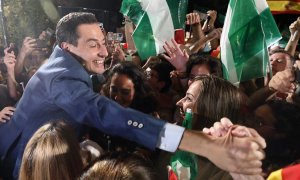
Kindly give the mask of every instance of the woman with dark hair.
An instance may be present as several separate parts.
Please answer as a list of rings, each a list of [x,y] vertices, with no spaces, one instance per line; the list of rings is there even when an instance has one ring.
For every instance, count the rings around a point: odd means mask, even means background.
[[[186,93],[186,96],[179,101],[177,103],[181,110],[182,119],[184,119],[184,113],[188,107],[189,108],[192,109],[193,115],[192,125],[192,129],[197,130],[201,130],[205,127],[211,127],[223,117],[227,117],[232,120],[233,124],[243,124],[243,120],[245,116],[245,109],[246,105],[241,92],[233,85],[229,82],[225,80],[215,76],[211,75],[203,75],[194,77]],[[198,156],[198,165],[199,169],[196,179],[218,179],[231,180],[232,178],[228,172],[223,171],[210,162],[209,160]]]
[[[156,110],[157,104],[154,93],[146,78],[146,76],[142,68],[131,62],[127,61],[123,61],[113,66],[108,73],[107,80],[103,87],[102,92],[104,95],[115,101],[121,105],[126,108],[130,108],[149,114],[156,116]],[[140,150],[145,151],[148,155],[148,150],[147,150],[133,142],[122,138],[123,137],[116,137],[104,135],[103,134],[99,135],[99,132],[91,131],[91,138],[97,142],[108,151],[120,151],[135,152],[137,149],[140,153]],[[141,126],[136,128],[142,128]]]
[[[215,76],[210,76],[204,75],[200,76],[196,76],[186,92],[186,96],[176,103],[181,108],[182,116],[187,108],[191,108],[193,112],[194,116],[193,123],[193,129],[201,130],[205,127],[211,127],[214,123],[218,121],[223,117],[227,117],[232,120],[234,124],[239,123],[243,114],[241,114],[245,112],[246,105],[241,92],[234,86],[230,82]]]
[[[68,125],[62,121],[54,121],[44,125],[36,131],[26,146],[22,160],[20,171],[19,179],[22,180],[49,180],[60,179],[71,180],[75,179],[80,176],[83,170],[83,164],[80,153],[80,149],[79,144],[72,129]]]
[[[149,114],[154,113],[156,110],[157,101],[156,103],[154,92],[148,82],[143,70],[138,66],[131,62],[124,61],[117,64],[110,70],[108,74],[107,81],[103,87],[103,91],[104,95],[114,100],[124,107],[129,107],[140,111]]]

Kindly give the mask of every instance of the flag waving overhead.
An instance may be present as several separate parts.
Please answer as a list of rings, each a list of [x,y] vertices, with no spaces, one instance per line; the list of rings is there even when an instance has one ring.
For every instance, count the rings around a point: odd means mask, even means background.
[[[140,56],[142,60],[146,60],[150,56],[155,55],[164,51],[162,47],[165,41],[169,41],[170,39],[174,37],[174,29],[184,28],[185,24],[185,19],[187,10],[188,0],[123,0],[120,12],[127,16],[131,17],[130,18],[136,26],[136,28],[132,36],[136,47]]]
[[[224,78],[228,80],[234,84],[254,78],[265,76],[266,74],[268,62],[268,55],[267,48],[282,38],[270,10],[265,0],[230,0],[227,11],[221,39],[221,59],[223,66],[223,72]]]

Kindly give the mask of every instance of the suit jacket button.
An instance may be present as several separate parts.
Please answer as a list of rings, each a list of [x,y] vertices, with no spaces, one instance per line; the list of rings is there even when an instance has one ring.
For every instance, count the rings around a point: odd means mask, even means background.
[[[143,124],[141,122],[138,126],[138,128],[143,128]]]
[[[138,123],[137,122],[133,122],[133,126],[136,127],[138,126]]]
[[[132,120],[128,120],[127,124],[128,122],[128,125],[132,125],[133,121]]]

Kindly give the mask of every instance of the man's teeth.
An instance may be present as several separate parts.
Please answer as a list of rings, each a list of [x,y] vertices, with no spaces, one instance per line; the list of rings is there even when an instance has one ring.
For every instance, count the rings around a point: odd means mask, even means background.
[[[98,64],[103,64],[103,61],[101,60],[95,60],[94,62]]]

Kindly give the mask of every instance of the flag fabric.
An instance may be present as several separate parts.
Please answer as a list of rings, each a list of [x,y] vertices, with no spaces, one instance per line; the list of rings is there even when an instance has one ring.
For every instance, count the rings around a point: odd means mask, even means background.
[[[174,36],[174,30],[186,27],[185,26],[185,21],[187,10],[188,0],[123,0],[120,12],[129,17],[133,22],[136,26],[136,28],[132,35],[135,45],[142,60],[147,60],[148,57],[164,52],[162,47],[165,41],[170,41]]]
[[[267,72],[268,56],[267,48],[281,39],[281,35],[269,8],[265,0],[230,0],[227,11],[224,25],[221,38],[221,59],[223,67],[223,72],[224,78],[237,85],[239,82],[265,76]]]
[[[300,14],[300,0],[267,0],[267,2],[270,8],[272,13],[275,14]]]
[[[295,164],[297,165],[290,166],[276,171],[271,173],[267,180],[299,180],[300,178],[300,164]]]
[[[195,154],[184,151],[176,151],[174,155],[171,156],[170,161],[171,168],[179,180],[195,180],[197,176],[198,172],[198,158]],[[182,126],[186,128],[187,129],[192,129],[192,125],[193,117],[192,112],[190,108],[187,108],[185,115],[185,118],[182,124]]]

